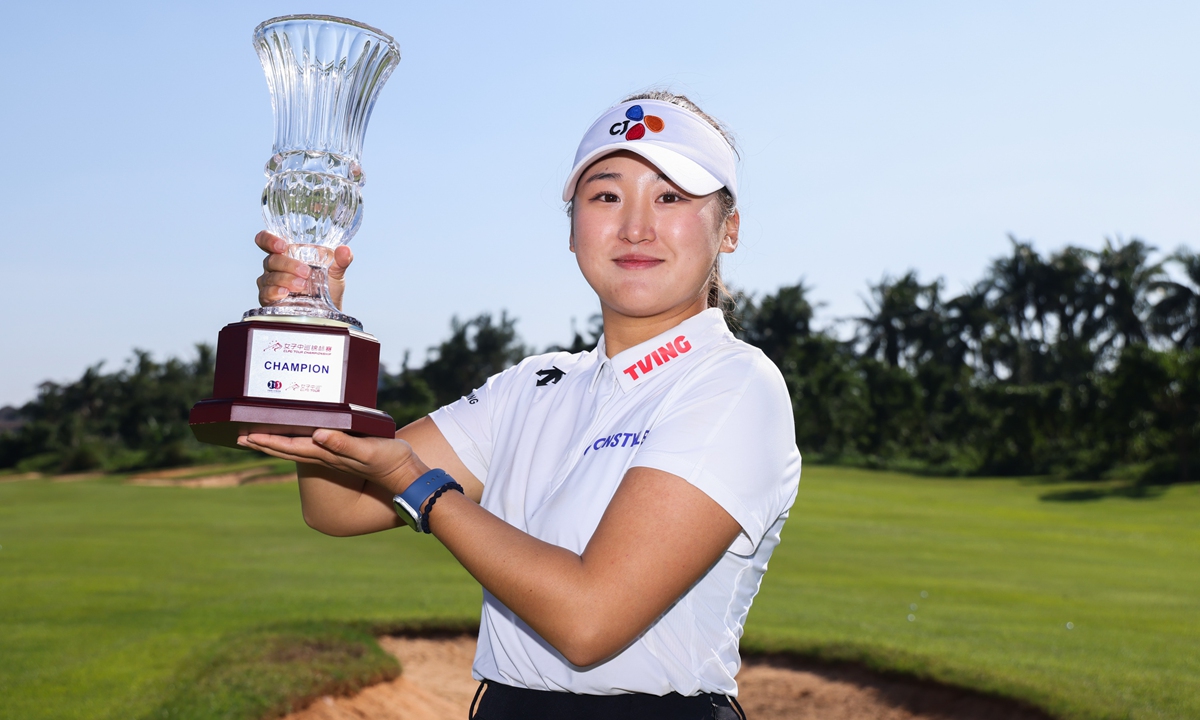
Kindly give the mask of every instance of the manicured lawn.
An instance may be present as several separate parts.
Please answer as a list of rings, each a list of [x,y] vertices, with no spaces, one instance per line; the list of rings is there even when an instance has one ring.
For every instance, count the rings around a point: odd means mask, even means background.
[[[745,647],[801,650],[830,657],[854,658],[962,685],[1027,699],[1063,717],[1200,718],[1200,486],[1175,487],[1153,500],[1119,497],[1069,502],[1040,500],[1046,494],[1064,494],[1062,488],[1011,480],[930,479],[845,469],[813,468],[806,470],[800,496],[748,622]]]
[[[747,648],[789,649],[868,663],[1025,698],[1067,717],[1200,718],[1200,486],[1178,487],[1150,500],[1113,497],[1093,501],[1049,502],[1038,498],[1058,488],[1011,480],[938,480],[833,468],[807,468],[799,501],[748,622]],[[226,658],[240,636],[275,638],[263,627],[399,623],[419,620],[463,623],[478,618],[479,589],[435,541],[404,531],[353,539],[330,539],[303,526],[294,484],[197,489],[133,487],[105,480],[65,484],[35,481],[0,483],[0,718],[133,718],[150,715],[177,696],[208,658]]]
[[[295,484],[248,486],[226,489],[143,488],[103,482],[60,484],[35,481],[0,484],[0,707],[0,717],[18,719],[47,718],[136,718],[153,710],[173,692],[172,677],[228,633],[291,620],[384,621],[407,618],[478,619],[478,586],[432,538],[397,532],[347,539],[328,538],[303,525]]]

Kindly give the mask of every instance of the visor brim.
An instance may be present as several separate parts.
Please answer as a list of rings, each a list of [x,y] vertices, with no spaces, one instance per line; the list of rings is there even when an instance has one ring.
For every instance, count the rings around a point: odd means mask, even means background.
[[[655,144],[651,141],[638,141],[622,144],[608,144],[595,149],[578,162],[564,186],[562,200],[567,203],[573,198],[578,181],[586,169],[604,156],[623,151],[627,151],[641,156],[650,162],[683,191],[695,196],[705,196],[726,187],[723,183],[696,162],[671,149]]]

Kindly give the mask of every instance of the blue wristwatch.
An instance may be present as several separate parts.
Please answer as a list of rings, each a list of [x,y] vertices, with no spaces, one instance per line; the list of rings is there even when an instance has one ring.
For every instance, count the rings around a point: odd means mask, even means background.
[[[442,469],[432,469],[422,475],[401,493],[393,496],[393,506],[399,516],[413,529],[419,532],[423,530],[421,507],[430,497],[446,486],[452,486],[461,490],[460,486]]]

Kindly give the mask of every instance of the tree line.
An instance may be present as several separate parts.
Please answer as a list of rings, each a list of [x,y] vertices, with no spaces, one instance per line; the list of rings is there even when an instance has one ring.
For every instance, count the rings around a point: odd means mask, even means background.
[[[115,472],[245,459],[245,451],[199,444],[193,437],[187,422],[191,405],[212,393],[216,354],[210,345],[198,344],[194,358],[189,361],[171,358],[159,363],[148,352],[138,349],[122,369],[105,373],[102,362],[89,367],[78,380],[64,383],[41,382],[36,398],[19,408],[0,408],[0,468],[25,472],[66,473],[99,470]],[[419,368],[409,368],[407,356],[396,373],[380,370],[378,406],[393,416],[401,426],[455,399],[531,352],[518,339],[515,320],[502,313],[497,320],[487,313],[466,322],[452,320],[450,337],[431,350],[429,360]]]
[[[744,339],[762,349],[781,369],[792,393],[799,446],[816,459],[960,475],[1058,475],[1092,479],[1116,472],[1147,481],[1189,480],[1200,434],[1200,257],[1185,248],[1156,263],[1150,246],[1136,239],[1126,243],[1108,241],[1098,252],[1072,246],[1044,257],[1027,242],[1012,240],[1011,253],[994,261],[980,280],[963,293],[947,297],[941,280],[925,283],[913,272],[871,285],[865,315],[853,319],[853,337],[846,341],[812,327],[813,307],[802,283],[757,300],[741,297],[734,310]]]
[[[781,369],[793,398],[798,445],[808,460],[956,475],[1057,475],[1090,479],[1115,474],[1155,483],[1192,479],[1200,440],[1200,256],[1185,248],[1156,261],[1153,248],[1140,240],[1107,242],[1098,252],[1073,246],[1042,256],[1028,243],[1013,239],[1010,252],[992,262],[981,279],[960,295],[947,295],[943,280],[924,282],[915,271],[870,285],[864,315],[817,328],[811,290],[802,282],[759,297],[738,293],[725,307],[735,334],[762,350]],[[43,471],[126,469],[222,459],[235,452],[196,444],[186,426],[188,408],[211,391],[213,352],[201,344],[194,360],[157,362],[140,350],[125,368],[105,375],[97,364],[72,384],[42,383],[36,399],[1,419],[10,429],[0,433],[0,466]],[[410,367],[407,357],[396,372],[380,372],[379,406],[403,425],[458,397],[533,351],[520,341],[513,317],[484,314],[467,321],[452,320],[451,332],[420,367]],[[578,351],[592,348],[602,329],[595,318],[590,328],[559,349]]]

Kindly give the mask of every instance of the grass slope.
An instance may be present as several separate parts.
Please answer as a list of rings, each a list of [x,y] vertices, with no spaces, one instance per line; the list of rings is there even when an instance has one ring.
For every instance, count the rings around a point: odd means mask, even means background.
[[[1042,501],[1042,495],[1064,495],[1062,488],[1011,480],[931,479],[865,471],[819,467],[806,469],[801,492],[750,616],[744,648],[799,650],[820,657],[862,660],[872,665],[1029,700],[1054,713],[1073,718],[1197,718],[1200,709],[1200,486],[1176,487],[1156,498],[1134,499],[1118,495],[1094,502]]]
[[[192,707],[191,717],[273,714],[300,696],[348,688],[395,670],[363,640],[374,629],[398,623],[469,623],[478,618],[479,589],[435,541],[404,531],[351,539],[326,538],[304,527],[293,484],[203,490],[125,486],[109,481],[63,484],[29,481],[0,483],[0,718],[116,718],[170,716]],[[1113,497],[1093,502],[1045,502],[1046,486],[1007,480],[941,480],[832,468],[808,468],[798,502],[749,620],[745,646],[847,659],[1027,699],[1070,718],[1200,718],[1200,487],[1178,487],[1150,500]]]
[[[319,621],[303,623],[286,623],[231,634],[196,656],[172,678],[172,689],[166,701],[147,716],[147,720],[208,720],[212,718],[277,718],[306,707],[313,700],[325,694],[347,695],[369,685],[395,678],[401,670],[396,659],[382,650],[368,627]]]
[[[194,677],[204,658],[224,654],[229,638],[283,622],[390,623],[399,620],[478,620],[479,587],[432,538],[397,532],[340,540],[320,535],[302,524],[295,484],[263,485],[224,489],[149,488],[94,482],[63,484],[33,481],[0,484],[0,718],[138,718],[178,697],[178,680]]]

